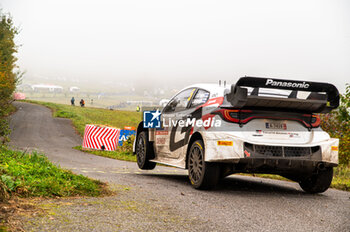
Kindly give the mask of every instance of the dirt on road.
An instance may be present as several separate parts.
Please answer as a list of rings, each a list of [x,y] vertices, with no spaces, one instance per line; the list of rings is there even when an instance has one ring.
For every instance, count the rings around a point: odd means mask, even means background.
[[[169,231],[350,231],[350,193],[331,189],[322,194],[310,195],[303,192],[299,187],[297,183],[233,175],[221,181],[217,189],[210,191],[201,191],[195,190],[190,186],[186,171],[169,167],[159,166],[150,171],[140,171],[135,163],[115,160],[84,153],[71,148],[81,144],[82,140],[72,127],[70,120],[52,117],[51,111],[45,107],[27,103],[15,102],[18,111],[11,118],[11,145],[24,150],[37,150],[46,154],[51,161],[74,172],[107,182],[118,193],[114,196],[99,198],[89,198],[42,200],[35,203],[40,207],[45,209],[42,214],[18,216],[22,223],[24,229],[30,231]]]

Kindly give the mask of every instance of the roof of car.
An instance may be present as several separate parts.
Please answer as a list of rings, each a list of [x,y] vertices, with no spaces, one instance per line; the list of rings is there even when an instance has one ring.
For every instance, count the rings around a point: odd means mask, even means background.
[[[221,92],[223,93],[225,89],[230,89],[230,85],[226,84],[226,86],[217,84],[218,83],[196,83],[198,84],[193,84],[182,89],[180,92],[183,90],[190,88],[198,88],[206,90],[210,92]]]

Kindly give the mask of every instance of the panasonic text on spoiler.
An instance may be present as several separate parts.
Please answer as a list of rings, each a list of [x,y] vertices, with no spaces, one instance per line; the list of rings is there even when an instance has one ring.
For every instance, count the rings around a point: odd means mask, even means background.
[[[294,82],[276,81],[275,81],[272,79],[267,79],[266,83],[264,84],[267,86],[271,85],[269,86],[285,87],[298,88],[302,88],[306,89],[309,88],[310,85],[308,83],[304,82],[300,83]]]

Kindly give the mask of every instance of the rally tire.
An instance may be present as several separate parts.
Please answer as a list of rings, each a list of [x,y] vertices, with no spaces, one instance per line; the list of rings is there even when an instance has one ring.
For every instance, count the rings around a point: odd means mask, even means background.
[[[157,163],[151,162],[149,160],[154,158],[154,151],[148,139],[148,135],[147,131],[143,131],[137,136],[136,145],[136,155],[138,167],[143,170],[151,170],[155,168],[156,164]]]
[[[213,189],[217,184],[219,180],[220,176],[220,170],[219,165],[215,163],[205,162],[205,152],[204,145],[202,140],[197,140],[192,143],[189,151],[188,158],[188,168],[189,178],[192,186],[196,189]]]
[[[330,186],[332,181],[333,175],[333,169],[334,168],[330,167],[324,170],[320,170],[315,174],[314,174],[307,178],[300,181],[299,184],[300,186],[305,192],[310,193],[321,193],[326,191]]]

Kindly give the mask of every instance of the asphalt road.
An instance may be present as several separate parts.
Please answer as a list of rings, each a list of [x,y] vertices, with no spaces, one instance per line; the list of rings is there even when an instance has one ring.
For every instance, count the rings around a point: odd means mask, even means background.
[[[331,189],[322,194],[311,195],[303,193],[297,183],[233,175],[222,180],[217,189],[212,191],[201,191],[195,190],[190,186],[186,171],[169,167],[159,166],[150,171],[142,171],[138,169],[136,163],[120,161],[87,154],[71,148],[81,144],[82,140],[72,127],[70,120],[58,118],[52,118],[50,110],[44,107],[26,103],[14,102],[18,110],[11,118],[11,145],[27,151],[37,150],[45,153],[50,160],[74,172],[104,181],[116,186],[126,186],[131,189],[130,193],[121,193],[113,198],[107,198],[103,201],[117,201],[119,196],[126,200],[130,196],[135,201],[141,200],[145,204],[155,207],[155,211],[132,211],[139,214],[133,219],[119,219],[118,229],[127,231],[140,230],[205,231],[350,231],[350,193]],[[99,217],[96,209],[92,210],[89,218],[83,223],[77,219],[72,220],[70,227],[63,228],[56,225],[55,230],[75,230],[74,223],[81,223],[79,230],[91,230],[84,224],[91,222],[94,230],[115,230],[111,227],[118,219],[110,217],[113,213],[104,212],[108,217]],[[84,211],[89,212],[87,207],[75,211],[70,207],[69,218],[75,218],[77,212]],[[162,223],[156,220],[157,217],[163,217]],[[36,227],[42,230],[51,230],[46,227]],[[168,213],[164,216],[159,213],[163,210]],[[171,223],[165,218],[172,218]],[[28,224],[28,229],[34,229]],[[116,214],[121,211],[112,211]],[[139,208],[144,208],[140,203]]]

